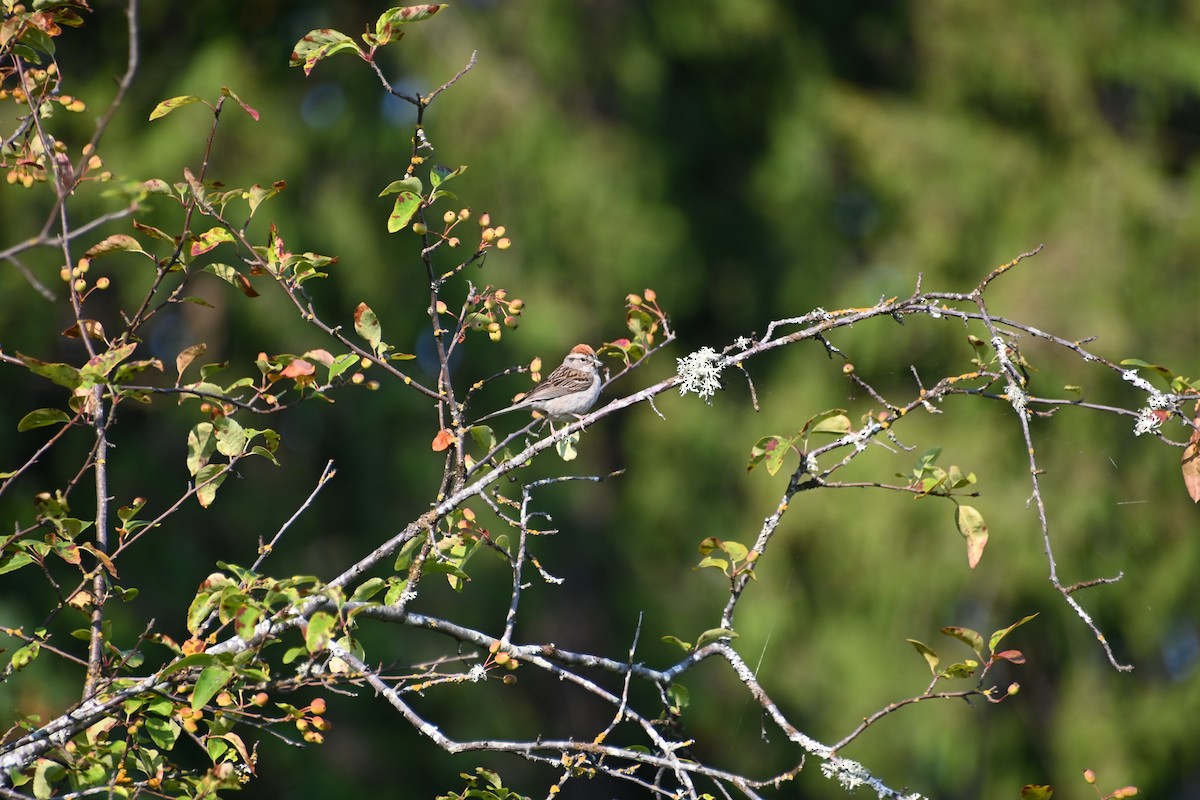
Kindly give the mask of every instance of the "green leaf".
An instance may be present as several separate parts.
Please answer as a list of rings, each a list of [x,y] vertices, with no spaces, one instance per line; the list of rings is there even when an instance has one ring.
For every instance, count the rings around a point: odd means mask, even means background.
[[[578,455],[577,445],[580,439],[580,432],[577,431],[559,440],[556,444],[556,452],[563,461],[572,461],[576,459]]]
[[[326,28],[312,30],[297,42],[288,62],[290,66],[302,66],[306,76],[310,74],[317,62],[341,51],[352,50],[361,57],[365,57],[357,43],[338,31]]]
[[[421,196],[411,191],[402,191],[396,200],[392,211],[387,222],[387,229],[389,233],[395,233],[405,228],[419,208],[421,203]]]
[[[173,718],[145,717],[144,722],[145,729],[156,746],[164,750],[172,749],[181,731],[181,726]]]
[[[704,568],[716,568],[727,574],[729,569],[729,563],[727,560],[710,556],[706,556],[692,569],[695,571]]]
[[[772,435],[761,438],[753,445],[751,455],[747,467],[747,472],[752,471],[759,463],[764,463],[769,475],[773,476],[777,474],[794,440],[777,435]]]
[[[661,637],[661,640],[669,644],[674,644],[678,646],[686,652],[691,652],[693,648],[692,644],[684,641],[672,635],[668,635]]]
[[[248,439],[240,424],[234,419],[222,416],[214,421],[216,448],[219,453],[228,457],[234,457],[242,454],[247,446]]]
[[[35,763],[33,786],[33,796],[39,800],[48,800],[54,792],[56,784],[66,776],[66,769],[55,761],[45,758],[38,758]]]
[[[218,663],[216,656],[205,653],[195,653],[184,657],[163,669],[158,675],[161,680],[171,675],[185,670],[199,667],[206,668]]]
[[[1051,800],[1054,792],[1052,786],[1048,785],[1025,785],[1020,790],[1020,800]]]
[[[439,165],[434,165],[430,171],[430,181],[433,189],[461,174],[468,168],[464,165],[452,170],[447,167]]]
[[[987,543],[988,537],[988,529],[981,514],[973,506],[960,505],[956,507],[955,516],[956,524],[960,533],[967,541],[968,562],[970,569],[975,569],[979,562]]]
[[[1175,373],[1168,368],[1160,365],[1149,363],[1140,359],[1125,359],[1119,362],[1121,366],[1128,366],[1151,369],[1157,372],[1169,381],[1175,377]]]
[[[197,102],[203,102],[200,97],[193,95],[184,95],[175,97],[162,101],[157,105],[149,116],[149,120],[151,121],[164,117],[177,108]]]
[[[368,600],[376,594],[383,588],[385,583],[383,579],[379,577],[372,577],[356,588],[351,598],[352,601],[364,602]]]
[[[807,435],[814,433],[824,433],[841,436],[850,433],[852,426],[851,420],[845,414],[844,409],[831,409],[812,417],[806,424],[800,433]]]
[[[163,363],[157,358],[153,358],[124,363],[118,366],[113,376],[112,381],[119,384],[127,381],[131,378],[150,368],[156,369],[161,372],[163,369]]]
[[[976,661],[968,659],[962,662],[958,662],[948,667],[941,673],[941,677],[950,678],[968,678],[973,676],[979,665]]]
[[[216,449],[216,442],[213,423],[207,422],[196,423],[189,433],[187,439],[187,452],[186,464],[190,475],[196,476],[202,467],[207,464],[210,456]]]
[[[699,637],[696,643],[696,648],[698,649],[709,643],[723,639],[728,639],[737,638],[738,634],[731,629],[723,628],[717,628],[704,631]]]
[[[937,675],[937,667],[940,662],[940,658],[934,650],[918,640],[910,639],[906,639],[922,656],[927,662],[933,675]]]
[[[995,652],[996,647],[1005,636],[1017,627],[1021,626],[1034,619],[1039,614],[1035,613],[1025,617],[1009,626],[993,633],[989,641],[989,651]]]
[[[409,175],[402,179],[393,181],[379,193],[378,197],[383,197],[387,195],[407,191],[407,192],[420,194],[423,190],[422,182],[418,177]]]
[[[328,367],[329,372],[328,381],[331,382],[336,378],[359,363],[359,356],[354,353],[348,353],[336,358]]]
[[[20,670],[29,665],[32,661],[36,659],[40,651],[40,642],[34,641],[21,647],[14,652],[9,663],[9,672],[15,672]]]
[[[266,200],[276,195],[286,187],[286,182],[281,180],[274,183],[269,187],[264,187],[259,184],[255,184],[247,191],[248,197],[247,199],[251,216],[255,213],[260,204]]]
[[[679,713],[690,704],[690,696],[688,690],[683,685],[676,683],[672,683],[669,688],[668,692],[673,702],[672,712]]]
[[[330,613],[319,611],[312,615],[308,621],[305,631],[305,644],[309,654],[315,654],[326,648],[336,624],[336,620]]]
[[[214,274],[237,288],[246,296],[251,298],[258,297],[259,293],[254,289],[248,278],[240,273],[235,267],[222,263],[206,264],[201,270]]]
[[[193,710],[198,710],[204,707],[217,693],[221,691],[233,676],[233,670],[227,667],[214,665],[204,668],[197,679],[191,698],[191,706]]]
[[[228,475],[225,464],[208,464],[200,469],[195,477],[195,483],[198,488],[196,495],[198,501],[202,507],[207,508],[212,504],[217,490]]]
[[[377,352],[381,341],[381,325],[375,313],[364,301],[356,307],[354,314],[354,327],[359,336],[368,342],[373,350]]]
[[[960,640],[969,646],[982,658],[983,642],[983,638],[981,634],[969,628],[954,626],[950,626],[939,629],[943,634]]]
[[[29,370],[35,374],[48,379],[60,386],[73,390],[80,386],[83,381],[79,370],[67,364],[43,362],[37,359],[17,353],[17,357],[22,361]]]
[[[33,557],[26,552],[20,551],[9,551],[0,554],[0,575],[17,570],[33,562]]]
[[[28,413],[19,422],[17,427],[18,433],[38,428],[57,424],[70,422],[71,416],[59,409],[49,408],[41,408]]]
[[[728,540],[722,541],[722,548],[734,562],[745,560],[749,552],[747,547],[739,542]]]

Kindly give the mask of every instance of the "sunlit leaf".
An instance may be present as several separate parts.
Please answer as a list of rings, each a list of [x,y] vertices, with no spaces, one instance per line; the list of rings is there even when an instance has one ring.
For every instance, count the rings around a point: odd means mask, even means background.
[[[214,665],[204,668],[197,679],[191,697],[191,706],[193,710],[198,710],[204,707],[229,681],[233,675],[233,670],[228,667]]]
[[[393,181],[379,193],[379,197],[402,192],[421,193],[423,190],[422,182],[418,177],[409,175],[402,179]]]
[[[1027,623],[1035,618],[1039,614],[1035,613],[1025,617],[1009,626],[993,633],[989,641],[989,650],[994,652],[1000,641],[1014,629]]]
[[[335,30],[326,28],[312,30],[297,42],[288,62],[290,66],[302,66],[306,76],[310,74],[317,62],[338,52],[346,50],[354,50],[360,57],[364,55],[359,46],[349,37]]]
[[[244,102],[239,96],[226,86],[221,86],[221,94],[232,99],[254,120],[258,121],[260,117],[259,112]]]
[[[983,638],[981,634],[969,628],[954,626],[940,628],[942,634],[958,639],[966,644],[982,657],[983,645]]]
[[[203,102],[200,97],[193,95],[185,95],[171,98],[158,103],[149,116],[149,120],[152,121],[165,116],[177,108],[197,102]]]
[[[381,325],[375,313],[365,302],[358,304],[354,312],[354,322],[355,332],[369,343],[372,349],[377,351],[381,340]]]
[[[421,201],[421,196],[411,191],[402,191],[396,200],[392,211],[387,222],[387,229],[389,233],[395,233],[405,228],[419,208]]]
[[[938,664],[940,663],[940,658],[934,650],[921,642],[910,638],[907,640],[922,656],[927,662],[932,674],[936,676]]]
[[[94,259],[111,253],[125,251],[147,255],[136,239],[126,234],[114,234],[94,245],[83,254],[86,258]]]
[[[981,514],[974,507],[966,505],[958,505],[955,511],[955,519],[959,532],[967,541],[968,564],[971,569],[975,569],[980,560],[988,540],[988,529]]]

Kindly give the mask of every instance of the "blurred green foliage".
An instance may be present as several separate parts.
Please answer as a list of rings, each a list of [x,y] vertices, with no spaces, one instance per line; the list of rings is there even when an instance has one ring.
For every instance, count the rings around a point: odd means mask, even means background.
[[[454,185],[463,202],[505,224],[516,245],[467,277],[503,286],[527,301],[521,329],[495,346],[480,338],[458,370],[463,385],[538,354],[552,364],[571,343],[619,337],[624,295],[653,286],[680,334],[678,354],[764,329],[771,319],[909,293],[921,273],[926,287],[965,292],[994,266],[1044,242],[1047,249],[997,281],[990,310],[1070,338],[1101,337],[1091,348],[1114,360],[1139,357],[1195,374],[1200,243],[1200,5],[1194,2],[976,3],[954,0],[809,4],[772,1],[661,3],[460,2],[383,54],[382,69],[409,92],[429,92],[479,53],[478,65],[432,107],[426,123],[438,163],[471,167]],[[1124,581],[1080,595],[1133,673],[1119,674],[1049,584],[1019,430],[1008,407],[956,400],[941,415],[908,422],[901,438],[976,473],[992,538],[978,570],[969,571],[950,505],[891,494],[807,492],[798,496],[741,607],[736,644],[792,719],[814,737],[835,742],[875,709],[924,689],[928,667],[904,640],[920,638],[955,660],[970,653],[936,631],[947,624],[991,631],[1037,611],[1038,618],[1010,636],[1030,661],[995,677],[1022,682],[1022,694],[998,706],[922,702],[881,722],[846,751],[885,779],[942,798],[1013,798],[1024,783],[1052,783],[1066,796],[1085,796],[1079,774],[1092,766],[1109,785],[1137,784],[1146,797],[1188,797],[1200,784],[1195,721],[1200,712],[1200,617],[1193,580],[1200,568],[1196,513],[1178,475],[1178,451],[1132,435],[1131,422],[1070,409],[1033,423],[1063,582],[1124,573]],[[431,363],[416,236],[384,232],[392,199],[376,196],[406,165],[413,117],[351,56],[322,62],[309,78],[286,65],[291,46],[311,27],[359,31],[383,6],[209,0],[192,5],[145,3],[141,73],[100,149],[108,169],[125,178],[175,180],[200,161],[209,119],[196,107],[147,123],[156,102],[183,93],[214,99],[226,84],[262,113],[258,124],[227,108],[209,173],[231,185],[288,181],[267,212],[291,248],[340,256],[332,278],[312,290],[322,312],[348,326],[356,303],[368,299],[395,345]],[[539,556],[565,587],[533,585],[519,637],[621,656],[646,612],[638,658],[660,667],[680,656],[661,636],[694,637],[717,623],[726,585],[717,570],[692,571],[705,536],[751,542],[787,483],[744,468],[753,442],[770,433],[792,434],[814,413],[841,406],[855,419],[875,407],[818,348],[784,350],[751,366],[762,412],[735,379],[710,408],[692,398],[662,400],[666,423],[644,406],[600,424],[582,439],[580,470],[628,469],[620,480],[545,491],[560,531]],[[276,573],[327,571],[420,513],[434,494],[440,462],[427,448],[437,426],[427,402],[386,381],[381,391],[340,396],[334,409],[309,405],[280,418],[282,469],[254,463],[221,490],[239,529],[214,527],[214,511],[185,508],[187,534],[146,544],[135,557],[162,576],[128,610],[179,632],[187,599],[218,558],[245,563],[305,496],[330,457],[340,475],[277,556]],[[330,698],[333,729],[324,747],[297,752],[265,738],[257,796],[374,795],[380,785],[430,797],[481,762],[498,769],[512,788],[533,793],[547,775],[512,759],[440,756],[382,704]],[[213,277],[200,285],[215,308],[178,311],[158,323],[150,346],[168,364],[182,347],[205,340],[211,357],[246,369],[257,352],[299,352],[322,343],[275,297],[247,300]],[[912,365],[927,384],[968,369],[972,353],[959,323],[916,319],[902,328],[878,320],[833,339],[885,396],[913,393]],[[790,752],[723,670],[699,670],[684,726],[722,750],[701,754],[755,775],[786,768]],[[514,691],[475,685],[421,699],[420,711],[480,721],[475,736],[604,726],[598,707],[544,708],[534,679]],[[187,411],[147,414],[125,407],[122,421],[142,442],[113,454],[115,492],[165,499],[183,487]],[[124,20],[107,4],[60,41],[63,70],[92,111],[103,108],[124,62]],[[51,360],[74,354],[21,272],[0,263],[0,345]],[[1133,389],[1039,343],[1026,343],[1034,392],[1080,384],[1091,402],[1137,403]],[[39,227],[50,194],[0,185],[0,248]],[[66,670],[56,680],[0,686],[0,706],[51,715],[75,690]],[[451,601],[481,625],[501,625],[508,591],[500,565]],[[0,620],[35,620],[47,591],[33,576],[5,577]],[[407,666],[433,650],[420,634],[379,632],[368,646]],[[875,450],[852,468],[861,481],[911,470],[917,455]],[[58,400],[49,386],[0,391],[0,420]],[[0,429],[1,470],[22,462],[37,444],[9,423]],[[36,490],[61,485],[76,464],[65,453],[38,468]],[[42,283],[59,289],[54,252],[23,260]],[[808,769],[790,796],[830,797],[831,785]],[[674,370],[665,359],[615,388],[628,392]],[[29,519],[33,509],[5,496],[0,519]],[[82,142],[96,114],[73,119]],[[113,314],[137,294],[109,297]]]

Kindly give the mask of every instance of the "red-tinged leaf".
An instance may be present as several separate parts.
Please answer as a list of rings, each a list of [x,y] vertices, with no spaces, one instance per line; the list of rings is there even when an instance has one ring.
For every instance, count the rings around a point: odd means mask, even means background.
[[[1025,624],[1035,618],[1039,614],[1035,613],[1027,616],[1006,628],[994,632],[990,638],[989,643],[989,650],[995,652],[996,647],[1006,635],[1016,628]]]
[[[378,45],[383,45],[402,36],[404,32],[395,30],[397,26],[414,22],[422,21],[429,18],[445,7],[445,4],[425,4],[414,6],[390,8],[378,18],[375,28],[375,40]]]
[[[375,313],[364,301],[358,305],[354,312],[354,326],[357,333],[370,344],[373,350],[377,350],[381,341],[381,325]]]
[[[1193,421],[1198,427],[1192,431],[1188,444],[1185,448],[1182,456],[1181,467],[1185,487],[1194,503],[1200,503],[1200,416],[1197,416]]]
[[[88,361],[82,369],[81,373],[95,376],[101,378],[106,377],[116,365],[130,356],[138,346],[135,341],[107,351],[96,356]]]
[[[761,438],[754,444],[747,466],[747,471],[751,471],[763,462],[770,476],[777,474],[790,448],[792,441],[776,435]]]
[[[287,378],[300,378],[305,376],[309,376],[315,373],[315,366],[311,363],[303,359],[294,359],[280,372],[281,376]]]
[[[1017,650],[1007,650],[993,654],[993,658],[1002,659],[1015,664],[1023,664],[1026,662],[1026,658],[1022,652]]]
[[[442,452],[449,448],[454,443],[454,436],[452,431],[448,429],[441,429],[438,433],[432,443],[432,450],[435,452]]]
[[[395,233],[405,228],[419,208],[422,200],[421,196],[411,191],[405,191],[400,193],[396,201],[392,212],[389,216],[387,223],[387,229],[389,233]]]
[[[290,57],[289,66],[303,66],[305,76],[309,75],[317,62],[335,53],[345,50],[353,50],[361,57],[365,56],[357,44],[347,36],[338,31],[326,28],[313,30],[298,41]]]
[[[244,102],[239,96],[226,86],[221,86],[221,94],[234,100],[251,118],[257,122],[260,117],[259,112]]]
[[[153,226],[144,224],[134,219],[133,224],[135,229],[152,237],[172,244],[176,244],[176,239],[170,235],[158,228]],[[169,189],[166,193],[171,193]]]
[[[149,119],[151,121],[158,119],[167,115],[177,108],[190,104],[198,102],[203,102],[200,97],[193,95],[186,95],[171,98],[160,102],[150,114]]]
[[[141,189],[149,194],[173,195],[173,193],[169,184],[161,179],[154,178],[144,181],[141,185]],[[135,220],[134,224],[136,228],[138,224]]]
[[[954,626],[940,628],[942,634],[958,639],[966,644],[982,657],[983,643],[983,638],[981,634],[969,628]]]
[[[145,254],[145,252],[135,238],[126,234],[114,234],[94,245],[85,252],[84,256],[91,259],[115,252],[127,251]]]
[[[222,243],[235,241],[234,236],[227,228],[217,226],[210,229],[199,235],[193,243],[190,252],[193,257],[209,252]]]
[[[114,564],[108,555],[100,551],[93,545],[89,543],[85,543],[79,547],[88,552],[96,558],[97,560],[113,578],[119,577]]]
[[[336,358],[328,351],[323,349],[314,349],[303,354],[303,358],[310,359],[327,367],[331,366]]]
[[[988,528],[982,516],[974,507],[966,505],[958,505],[955,511],[956,524],[960,533],[967,541],[968,564],[971,569],[975,569],[981,558],[988,539]]]
[[[67,338],[81,338],[85,334],[94,340],[106,341],[105,333],[102,325],[99,321],[88,319],[84,319],[63,331],[61,335]]]

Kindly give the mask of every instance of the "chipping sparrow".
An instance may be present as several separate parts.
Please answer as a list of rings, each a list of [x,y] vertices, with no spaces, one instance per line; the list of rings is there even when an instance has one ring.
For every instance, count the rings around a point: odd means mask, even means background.
[[[555,369],[523,398],[509,407],[480,418],[477,423],[508,412],[523,409],[533,409],[541,412],[552,421],[572,420],[590,409],[598,399],[601,389],[600,361],[591,347],[585,344],[579,344],[572,349],[560,366]]]

